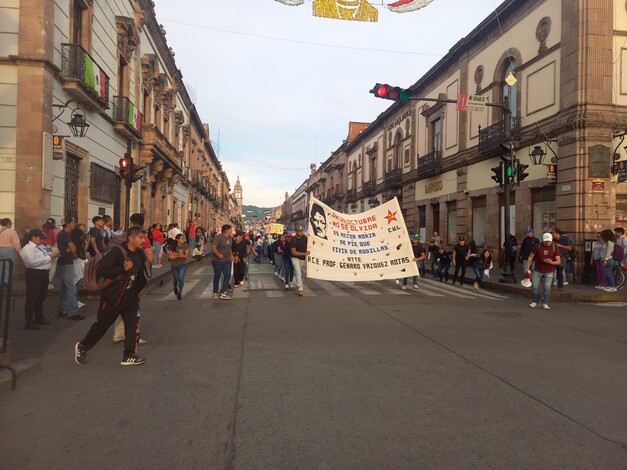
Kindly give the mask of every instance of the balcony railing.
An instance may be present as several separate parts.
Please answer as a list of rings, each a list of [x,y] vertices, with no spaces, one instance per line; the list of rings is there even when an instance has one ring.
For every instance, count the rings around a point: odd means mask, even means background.
[[[92,109],[95,107],[89,105],[93,102],[103,109],[109,108],[109,78],[93,59],[80,45],[74,44],[62,44],[62,61],[61,74],[66,81],[64,87],[87,107]]]
[[[479,142],[478,146],[479,152],[482,156],[496,156],[500,151],[500,144],[510,141],[510,136],[507,135],[505,127],[506,122],[503,120],[484,128],[479,128]],[[521,122],[520,117],[511,117],[511,126],[512,138],[517,141],[520,137],[520,130]]]
[[[357,199],[356,195],[357,195],[356,189],[349,189],[348,191],[347,189],[347,194],[346,198],[348,203],[355,202]]]
[[[418,171],[418,177],[423,178],[435,176],[440,174],[442,170],[442,151],[434,151],[419,158]]]
[[[113,120],[119,124],[123,124],[125,129],[132,131],[137,136],[141,136],[142,123],[143,119],[143,115],[127,97],[117,96],[113,96]]]
[[[396,188],[402,186],[402,174],[401,169],[394,169],[385,173],[385,180],[384,185],[386,189],[392,188]]]
[[[371,180],[363,183],[362,188],[363,196],[365,197],[369,196],[373,194],[375,189],[375,182]]]

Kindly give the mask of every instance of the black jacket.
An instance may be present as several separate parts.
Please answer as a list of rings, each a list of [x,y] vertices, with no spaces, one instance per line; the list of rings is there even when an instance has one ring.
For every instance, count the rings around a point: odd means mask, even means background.
[[[520,257],[523,260],[527,260],[532,251],[534,247],[540,243],[539,239],[536,237],[531,237],[525,236],[521,244]]]
[[[115,306],[119,306],[123,304],[139,304],[139,293],[141,293],[147,284],[147,279],[144,270],[144,266],[146,259],[142,249],[131,252],[128,248],[128,244],[118,248],[114,248],[107,252],[100,263],[96,274],[100,278],[114,279],[116,281],[101,292],[101,301],[115,302]],[[124,270],[124,264],[127,258],[134,261],[134,267],[128,272]],[[130,284],[133,275],[136,276],[131,288],[126,289]]]

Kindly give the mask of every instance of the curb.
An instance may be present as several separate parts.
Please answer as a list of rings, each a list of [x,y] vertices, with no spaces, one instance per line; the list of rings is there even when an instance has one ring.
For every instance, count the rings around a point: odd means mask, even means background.
[[[563,291],[559,292],[556,288],[551,290],[551,300],[567,302],[592,302],[596,303],[617,302],[627,302],[627,293],[622,292],[611,294],[607,293],[601,294],[593,294]],[[527,298],[531,298],[532,294],[531,288],[521,288],[518,283],[512,284],[508,284],[484,280],[482,284],[491,289],[497,291],[518,294]]]

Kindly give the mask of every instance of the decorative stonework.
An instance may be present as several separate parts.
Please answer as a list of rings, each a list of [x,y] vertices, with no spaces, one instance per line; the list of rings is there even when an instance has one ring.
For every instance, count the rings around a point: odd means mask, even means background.
[[[116,16],[117,34],[117,44],[119,53],[126,61],[130,63],[133,55],[139,44],[139,32],[135,24],[134,19],[121,16]]]
[[[545,52],[547,49],[546,41],[549,35],[551,28],[551,17],[545,17],[540,20],[537,26],[536,31],[536,38],[540,43],[538,54],[539,55]]]
[[[157,64],[156,55],[152,54],[146,54],[141,58],[141,63],[142,83],[144,90],[150,93],[153,87],[158,65]]]
[[[484,76],[484,69],[483,65],[479,65],[475,70],[474,75],[474,80],[476,84],[476,91],[477,93],[481,90],[482,86],[481,86]]]

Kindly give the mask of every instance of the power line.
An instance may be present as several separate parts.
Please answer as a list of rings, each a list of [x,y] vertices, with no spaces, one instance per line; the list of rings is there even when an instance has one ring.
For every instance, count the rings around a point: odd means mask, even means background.
[[[445,55],[425,52],[409,51],[404,51],[388,49],[377,49],[342,45],[316,42],[270,36],[226,29],[169,19],[162,18],[161,21],[168,22],[185,26],[200,28],[212,31],[225,33],[243,36],[289,43],[314,46],[348,50],[367,52],[389,53],[407,55],[429,56],[441,58]]]

